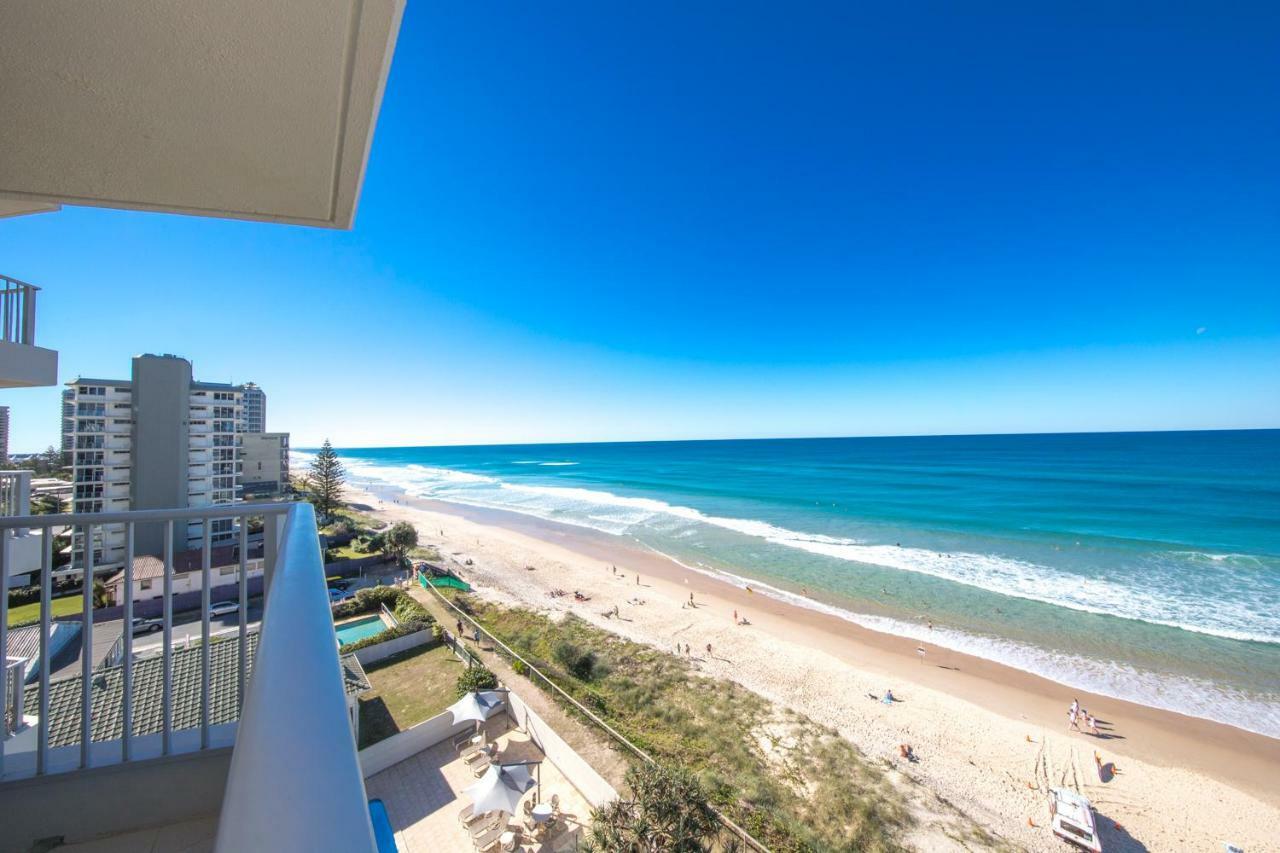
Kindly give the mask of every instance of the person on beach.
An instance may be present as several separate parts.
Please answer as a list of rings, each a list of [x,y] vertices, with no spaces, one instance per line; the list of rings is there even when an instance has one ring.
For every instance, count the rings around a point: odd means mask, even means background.
[[[709,642],[706,646],[706,650],[709,657],[713,655],[712,650],[712,646]]]
[[[684,647],[685,654],[687,655],[691,654],[691,649],[690,645],[686,643]]]
[[[1085,717],[1086,724],[1090,731],[1094,736],[1101,736],[1096,724],[1096,720],[1093,716],[1086,714]]]
[[[689,599],[689,605],[692,606],[694,605],[694,596],[692,592],[690,592]]]
[[[737,621],[738,623],[738,612],[735,608],[733,611],[733,618],[736,624]]]
[[[457,632],[458,636],[462,636],[464,631],[464,627],[462,622],[459,618],[456,623]]]
[[[891,689],[887,689],[881,701],[885,704],[890,705],[896,700],[892,693]]]

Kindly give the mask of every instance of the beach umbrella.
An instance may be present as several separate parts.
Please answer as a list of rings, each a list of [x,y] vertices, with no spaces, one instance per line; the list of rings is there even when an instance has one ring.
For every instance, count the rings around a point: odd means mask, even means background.
[[[495,764],[490,766],[480,780],[462,791],[473,799],[473,811],[477,814],[500,812],[515,814],[522,796],[537,784],[526,765],[516,764],[503,766]]]
[[[464,721],[475,721],[475,731],[479,731],[481,723],[489,717],[502,701],[502,694],[498,691],[489,691],[477,692],[473,691],[465,695],[446,710],[450,713],[453,724],[457,724]]]
[[[502,700],[501,695],[498,691],[469,692],[446,709],[451,715],[454,724],[466,721],[484,722]]]

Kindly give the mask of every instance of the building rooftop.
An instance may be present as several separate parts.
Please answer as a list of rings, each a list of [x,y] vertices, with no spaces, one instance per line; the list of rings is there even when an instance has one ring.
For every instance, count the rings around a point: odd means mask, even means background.
[[[232,638],[212,641],[210,658],[210,725],[235,722],[239,716],[238,687],[239,643]],[[161,655],[134,660],[133,668],[133,736],[161,733],[163,727],[163,661]],[[173,649],[173,730],[198,728],[201,721],[201,665],[200,646]],[[123,671],[120,665],[97,670],[93,676],[92,699],[93,741],[119,740],[123,732],[121,702],[123,691]],[[82,677],[77,675],[50,683],[49,700],[49,745],[55,747],[80,743]],[[347,695],[358,694],[370,689],[368,679],[354,654],[340,658]],[[259,633],[253,632],[247,637],[248,661],[246,679],[251,674]],[[36,690],[26,695],[26,714],[39,714],[39,700]]]

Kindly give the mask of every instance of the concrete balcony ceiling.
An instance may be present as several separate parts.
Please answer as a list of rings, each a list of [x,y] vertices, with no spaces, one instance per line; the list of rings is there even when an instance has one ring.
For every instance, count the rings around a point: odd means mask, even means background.
[[[0,4],[0,163],[0,216],[51,209],[70,204],[183,213],[342,228],[351,227],[405,0],[317,0],[265,3],[255,0],[47,0]]]

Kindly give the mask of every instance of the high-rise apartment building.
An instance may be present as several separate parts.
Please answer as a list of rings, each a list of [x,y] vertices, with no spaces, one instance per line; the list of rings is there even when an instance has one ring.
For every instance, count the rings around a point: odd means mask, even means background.
[[[266,396],[262,389],[254,383],[250,382],[243,385],[243,399],[244,409],[243,428],[244,433],[260,434],[266,432]]]
[[[0,406],[0,464],[7,464],[9,460],[8,450],[9,448],[9,418],[10,416],[9,407],[5,406]]]
[[[269,498],[284,495],[289,489],[289,433],[274,433],[248,434],[242,436],[240,456],[242,465],[241,478],[244,498]]]
[[[69,382],[71,413],[64,423],[64,446],[70,437],[73,475],[73,512],[84,513],[209,506],[240,501],[239,443],[242,430],[242,386],[193,381],[190,361],[173,355],[142,355],[133,359],[131,381],[81,378]],[[117,568],[124,560],[124,529],[118,525],[104,525],[94,532],[94,569]],[[139,525],[135,531],[135,554],[160,554],[163,549],[163,526]],[[175,533],[175,550],[199,547],[203,533],[200,524],[194,521]],[[212,544],[224,544],[235,538],[234,522],[229,518],[210,521]],[[77,562],[83,559],[83,544],[78,535],[72,553]]]

